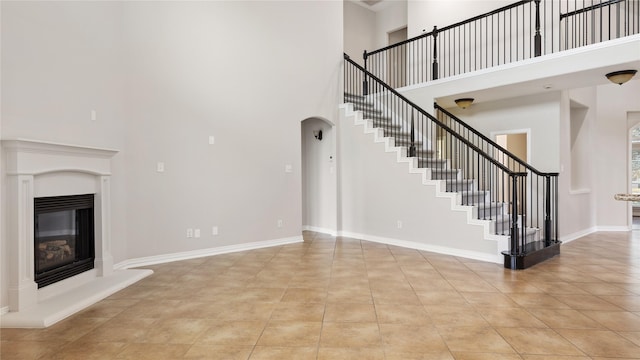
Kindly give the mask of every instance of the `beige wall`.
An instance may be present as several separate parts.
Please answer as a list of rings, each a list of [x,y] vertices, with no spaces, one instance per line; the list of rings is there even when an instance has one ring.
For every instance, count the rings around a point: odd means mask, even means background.
[[[336,122],[341,94],[341,71],[343,44],[343,3],[335,1],[282,2],[278,1],[152,2],[2,2],[2,138],[17,137],[119,149],[119,154],[113,159],[112,248],[115,262],[141,257],[301,236],[301,120],[318,116]],[[201,228],[202,238],[186,239],[186,228]],[[0,293],[0,308],[7,303],[4,284]],[[156,172],[156,162],[165,162],[165,172]],[[97,121],[90,120],[90,110],[97,110]],[[219,235],[212,236],[212,226],[218,226]],[[215,136],[215,145],[208,145],[209,136]],[[285,173],[285,165],[291,165],[293,171]],[[277,219],[283,220],[283,227],[277,228]],[[8,241],[3,233],[2,246]]]

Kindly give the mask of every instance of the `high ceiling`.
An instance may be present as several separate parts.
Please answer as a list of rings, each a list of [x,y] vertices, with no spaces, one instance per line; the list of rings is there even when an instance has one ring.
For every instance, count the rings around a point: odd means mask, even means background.
[[[404,2],[407,0],[349,0],[359,5],[372,11],[376,11],[376,12],[383,9],[389,4],[393,2]]]
[[[361,2],[362,2],[369,6],[373,6],[383,1],[384,0],[361,0]]]

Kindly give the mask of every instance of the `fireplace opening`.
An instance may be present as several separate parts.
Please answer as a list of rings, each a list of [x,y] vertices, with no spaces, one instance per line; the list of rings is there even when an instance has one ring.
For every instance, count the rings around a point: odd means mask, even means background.
[[[95,251],[94,222],[94,194],[85,194],[81,195],[44,197],[34,198],[34,224],[35,280],[39,288],[46,286],[89,270],[94,269]]]

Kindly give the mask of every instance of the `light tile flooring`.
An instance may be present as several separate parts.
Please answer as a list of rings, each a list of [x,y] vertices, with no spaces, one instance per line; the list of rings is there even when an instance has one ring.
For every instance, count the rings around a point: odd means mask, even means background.
[[[315,233],[304,233],[304,243],[153,266],[154,275],[49,328],[40,330],[6,329],[1,330],[1,359],[413,359],[569,360],[596,359],[640,359],[640,233],[597,233],[564,245],[560,256],[525,271],[508,271],[499,265],[345,238],[335,238]]]

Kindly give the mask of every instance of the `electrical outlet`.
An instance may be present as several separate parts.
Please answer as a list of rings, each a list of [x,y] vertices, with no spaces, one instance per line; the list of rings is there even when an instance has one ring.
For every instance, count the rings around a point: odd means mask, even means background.
[[[215,144],[215,137],[213,136],[209,136],[208,139],[208,143],[211,145]]]
[[[199,229],[195,229],[194,232],[194,237],[196,238],[200,238],[201,236],[201,230]]]
[[[403,221],[398,220],[397,223],[397,228],[400,229],[401,229],[403,225],[402,222]]]
[[[193,238],[194,234],[194,230],[192,228],[188,228],[186,232],[186,237],[189,238]]]
[[[283,226],[283,221],[282,219],[278,219],[277,223],[277,227],[280,228],[284,227]]]
[[[96,110],[91,110],[90,117],[92,121],[96,121],[97,119],[97,114]]]
[[[165,168],[164,163],[162,162],[157,162],[157,164],[156,168],[157,172],[164,172]]]
[[[292,165],[290,164],[286,164],[285,167],[285,172],[288,173],[292,173]]]
[[[217,226],[213,226],[212,229],[212,235],[215,236],[219,234],[219,231]]]

